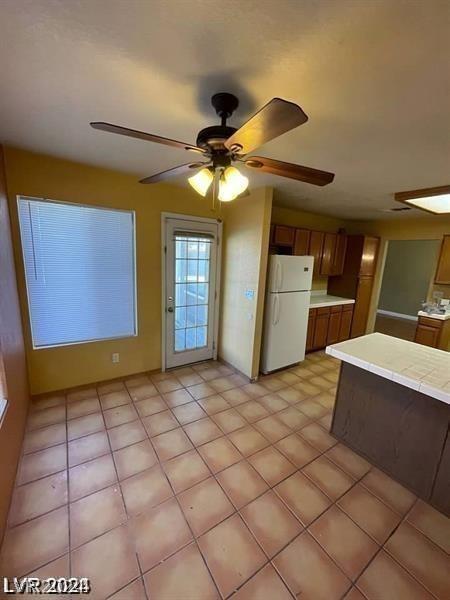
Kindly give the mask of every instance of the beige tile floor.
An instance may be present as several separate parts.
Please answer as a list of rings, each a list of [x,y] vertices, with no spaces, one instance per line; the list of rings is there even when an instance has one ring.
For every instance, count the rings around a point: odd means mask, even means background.
[[[251,384],[222,364],[210,362],[164,374],[149,374],[52,395],[35,402],[30,413],[6,533],[0,556],[0,575],[12,576],[90,577],[93,599],[206,600],[233,596],[236,600],[273,600],[299,597],[312,600],[357,599],[381,600],[450,599],[450,521],[329,435],[339,363],[321,353],[314,353],[299,366]]]

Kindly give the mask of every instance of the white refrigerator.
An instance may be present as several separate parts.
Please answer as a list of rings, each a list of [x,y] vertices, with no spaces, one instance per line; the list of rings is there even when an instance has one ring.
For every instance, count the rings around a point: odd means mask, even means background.
[[[265,309],[261,372],[266,373],[300,362],[304,359],[309,312],[313,267],[314,260],[312,256],[270,255],[269,260],[268,283]]]

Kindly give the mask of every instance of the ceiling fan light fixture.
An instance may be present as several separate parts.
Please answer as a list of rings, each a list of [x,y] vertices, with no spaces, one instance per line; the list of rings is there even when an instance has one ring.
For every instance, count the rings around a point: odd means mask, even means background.
[[[242,175],[236,167],[229,166],[222,173],[219,180],[219,193],[218,197],[220,201],[225,202],[232,201],[246,190],[249,184],[248,178]]]
[[[450,214],[450,185],[431,188],[427,188],[419,190],[414,190],[407,192],[400,192],[395,194],[395,199],[414,208],[417,208],[430,213],[439,215],[442,214]]]
[[[212,170],[209,168],[203,168],[197,173],[193,176],[188,178],[188,181],[195,191],[204,197],[207,193],[209,188],[213,182],[214,176]]]

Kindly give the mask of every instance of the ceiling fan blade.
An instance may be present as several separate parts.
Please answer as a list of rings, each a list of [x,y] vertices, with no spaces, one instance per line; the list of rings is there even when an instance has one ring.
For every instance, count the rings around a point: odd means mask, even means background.
[[[114,133],[146,141],[149,141],[173,147],[204,153],[204,150],[194,145],[148,133],[104,122],[91,122],[90,125],[95,129],[107,132]]]
[[[275,175],[293,179],[314,185],[323,186],[332,182],[334,178],[334,174],[329,172],[319,170],[312,168],[259,156],[252,156],[243,161],[247,167]]]
[[[193,173],[199,168],[208,166],[211,164],[208,162],[196,162],[194,163],[189,163],[181,165],[147,177],[140,180],[139,183],[148,184],[155,183],[167,180],[177,176]]]
[[[228,149],[238,154],[245,154],[306,122],[309,118],[298,105],[279,98],[274,98],[263,107],[245,123],[231,136],[226,140],[225,145]]]

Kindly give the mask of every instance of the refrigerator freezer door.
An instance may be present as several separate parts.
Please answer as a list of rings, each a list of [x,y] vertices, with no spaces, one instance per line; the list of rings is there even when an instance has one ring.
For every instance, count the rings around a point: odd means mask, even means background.
[[[270,258],[268,292],[285,292],[309,290],[311,289],[313,267],[313,257],[309,256],[295,256],[273,255]]]
[[[304,360],[310,299],[310,291],[305,292],[275,293],[268,294],[266,304],[264,340],[261,367],[262,373],[267,373]]]

